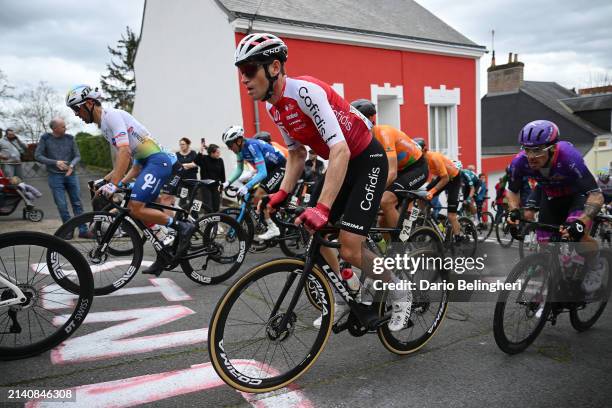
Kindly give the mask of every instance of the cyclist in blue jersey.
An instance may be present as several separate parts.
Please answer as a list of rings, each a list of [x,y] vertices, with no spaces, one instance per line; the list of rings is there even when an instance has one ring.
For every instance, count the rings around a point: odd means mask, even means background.
[[[245,138],[242,126],[230,126],[224,133],[221,140],[237,155],[237,166],[233,174],[224,184],[224,188],[231,184],[239,178],[244,168],[244,160],[256,168],[257,172],[238,192],[242,197],[259,184],[254,196],[257,201],[265,195],[274,193],[279,190],[285,171],[286,160],[282,153],[269,144],[261,140]],[[280,235],[280,231],[271,219],[268,210],[263,210],[267,227],[266,232],[255,237],[261,242]]]
[[[162,148],[151,136],[148,130],[129,113],[119,109],[101,107],[101,93],[87,85],[78,85],[70,90],[66,97],[66,105],[72,109],[75,115],[87,123],[97,123],[103,136],[117,151],[115,163],[112,171],[103,178],[108,182],[96,192],[110,197],[121,187],[135,179],[128,205],[130,215],[146,224],[158,224],[173,228],[178,232],[179,240],[177,257],[187,250],[190,238],[196,228],[194,224],[179,221],[159,210],[147,207],[148,203],[155,201],[168,180],[179,181],[175,176],[181,167],[175,155]],[[158,255],[157,261],[142,273],[160,274],[164,266],[164,260]],[[128,170],[131,161],[133,166]]]
[[[537,120],[527,124],[518,135],[522,150],[511,162],[508,197],[509,211],[508,222],[515,227],[519,218],[520,194],[523,176],[537,180],[540,197],[540,210],[539,221],[548,224],[561,224],[560,233],[564,237],[583,244],[578,248],[580,253],[586,260],[585,264],[586,272],[582,285],[584,292],[591,293],[601,287],[603,275],[605,270],[604,259],[599,257],[597,241],[589,235],[592,222],[604,203],[604,199],[593,175],[586,166],[581,153],[569,142],[559,141],[559,130],[555,123],[545,120]],[[553,234],[549,231],[537,230],[538,242],[547,242]]]

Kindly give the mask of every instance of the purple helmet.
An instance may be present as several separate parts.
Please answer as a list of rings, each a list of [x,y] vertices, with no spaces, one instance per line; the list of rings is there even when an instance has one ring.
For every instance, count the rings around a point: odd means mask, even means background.
[[[522,146],[533,147],[543,145],[550,145],[556,143],[559,137],[559,130],[556,124],[547,120],[537,120],[531,122],[524,126],[519,135],[518,141]]]

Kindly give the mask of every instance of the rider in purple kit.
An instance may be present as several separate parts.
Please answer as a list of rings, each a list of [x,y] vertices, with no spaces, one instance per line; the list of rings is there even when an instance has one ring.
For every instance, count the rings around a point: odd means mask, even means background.
[[[515,226],[519,217],[520,195],[521,182],[524,176],[536,179],[541,192],[539,221],[548,224],[562,224],[560,231],[563,237],[582,243],[580,251],[586,259],[587,272],[582,285],[584,291],[588,293],[594,292],[601,286],[604,267],[598,254],[598,243],[589,233],[593,219],[599,212],[603,203],[603,196],[592,174],[585,165],[582,155],[571,143],[559,140],[559,130],[555,123],[545,120],[539,120],[528,123],[519,133],[519,142],[523,151],[516,155],[510,166],[510,176],[508,198],[510,212],[508,222]],[[538,242],[547,242],[553,234],[549,231],[537,230]]]

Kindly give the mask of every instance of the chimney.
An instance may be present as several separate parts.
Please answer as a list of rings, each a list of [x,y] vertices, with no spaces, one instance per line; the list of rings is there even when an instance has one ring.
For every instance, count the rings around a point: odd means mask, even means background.
[[[503,65],[493,65],[487,69],[488,75],[488,93],[505,92],[509,92],[518,91],[523,82],[523,78],[524,64],[518,60],[518,54],[515,54],[513,59],[513,53],[509,53],[508,58],[508,63]]]

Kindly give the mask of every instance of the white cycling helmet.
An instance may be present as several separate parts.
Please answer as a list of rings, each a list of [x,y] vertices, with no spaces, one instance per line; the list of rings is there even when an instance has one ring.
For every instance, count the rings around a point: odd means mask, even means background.
[[[239,138],[244,137],[244,130],[242,126],[238,125],[232,125],[223,133],[222,138],[223,143],[227,144],[236,140]]]
[[[235,51],[235,66],[247,62],[254,62],[269,63],[276,59],[282,62],[287,60],[288,49],[285,43],[275,35],[267,33],[254,33],[244,37],[238,45]]]
[[[101,94],[98,90],[98,88],[92,88],[90,85],[78,85],[69,90],[66,96],[66,106],[71,107],[77,106],[84,102],[87,99],[91,99],[99,101],[101,100]]]

